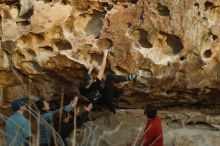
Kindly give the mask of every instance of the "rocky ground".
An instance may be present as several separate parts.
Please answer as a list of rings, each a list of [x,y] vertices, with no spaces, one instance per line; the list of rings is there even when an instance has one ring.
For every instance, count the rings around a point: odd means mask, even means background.
[[[159,114],[162,120],[163,126],[164,145],[167,146],[219,146],[220,142],[220,114],[207,113],[205,111],[201,112],[195,111],[181,110],[183,111],[160,111]],[[144,127],[147,119],[143,114],[143,110],[126,110],[120,109],[115,115],[106,113],[104,117],[98,119],[85,125],[85,129],[79,133],[78,145],[85,146],[83,145],[100,146],[125,146],[132,141],[135,145],[135,140],[134,135],[140,134]]]

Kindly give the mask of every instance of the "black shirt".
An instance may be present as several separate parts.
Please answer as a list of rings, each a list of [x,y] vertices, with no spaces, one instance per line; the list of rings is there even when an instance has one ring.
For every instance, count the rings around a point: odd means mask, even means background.
[[[79,88],[80,93],[84,96],[88,98],[91,102],[97,102],[97,100],[101,97],[102,91],[103,90],[101,86],[101,82],[97,77],[90,86],[91,87],[87,88],[84,86]]]
[[[59,133],[65,145],[66,146],[67,146],[67,144],[65,140],[74,129],[74,123],[75,122],[71,121],[67,123],[62,123],[60,129],[60,133]],[[82,123],[86,123],[85,122],[90,120],[88,112],[86,112],[80,116],[77,116],[77,123],[76,121],[77,125],[76,128],[78,128],[84,124]],[[73,120],[72,118],[71,120]]]

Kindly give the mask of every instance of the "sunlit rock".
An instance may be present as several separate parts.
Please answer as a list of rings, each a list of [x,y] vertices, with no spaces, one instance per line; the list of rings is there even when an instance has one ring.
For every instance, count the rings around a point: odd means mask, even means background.
[[[135,82],[117,84],[117,87],[124,89],[123,96],[115,103],[118,107],[135,108],[142,108],[147,102],[151,101],[157,105],[164,107],[171,105],[175,106],[181,103],[187,106],[193,107],[202,102],[203,106],[209,106],[213,104],[218,108],[220,103],[219,90],[219,67],[220,54],[219,47],[219,37],[220,35],[218,22],[219,8],[218,10],[219,0],[207,1],[203,0],[198,2],[172,0],[159,2],[147,0],[137,0],[139,1],[120,0],[72,1],[67,0],[57,1],[43,0],[31,1],[23,0],[19,2],[20,7],[17,6],[15,2],[5,0],[0,5],[1,9],[0,14],[0,31],[1,37],[0,68],[3,75],[5,76],[1,78],[1,87],[17,85],[16,77],[22,79],[24,85],[31,84],[42,90],[41,96],[48,99],[54,94],[60,92],[63,87],[66,93],[73,92],[78,95],[78,87],[81,83],[82,77],[90,63],[94,63],[96,72],[98,71],[102,58],[102,50],[106,48],[110,49],[107,63],[108,69],[112,69],[117,74],[125,74],[134,72],[140,74]],[[8,71],[13,77],[8,80]],[[29,90],[30,94],[34,90]]]

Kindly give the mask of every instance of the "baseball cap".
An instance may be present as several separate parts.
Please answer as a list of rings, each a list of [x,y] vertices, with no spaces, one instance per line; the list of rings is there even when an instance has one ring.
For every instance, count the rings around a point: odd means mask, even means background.
[[[21,106],[23,106],[27,103],[28,99],[29,98],[20,97],[22,98],[17,99],[12,102],[11,108],[15,111],[19,110]]]

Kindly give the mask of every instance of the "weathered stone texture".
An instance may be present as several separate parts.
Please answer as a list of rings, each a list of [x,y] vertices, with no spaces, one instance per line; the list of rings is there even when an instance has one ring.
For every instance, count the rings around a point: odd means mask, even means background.
[[[76,93],[84,72],[90,63],[93,62],[97,68],[101,61],[102,57],[101,53],[103,48],[111,48],[108,58],[108,65],[118,74],[136,72],[141,76],[134,82],[117,85],[125,90],[124,94],[117,104],[121,107],[131,107],[140,108],[147,102],[151,101],[161,106],[178,105],[195,106],[199,105],[206,106],[219,107],[220,101],[219,93],[220,53],[219,49],[220,45],[219,39],[220,35],[219,16],[219,0],[206,1],[206,0],[195,1],[183,0],[161,0],[157,1],[147,0],[138,0],[136,4],[132,4],[130,0],[95,0],[91,1],[87,0],[80,1],[60,0],[62,1],[25,0],[17,1],[3,0],[0,5],[0,31],[1,37],[0,60],[0,87],[3,88],[24,84],[22,89],[30,91],[22,93],[34,94],[48,99],[55,93],[60,93],[64,88],[65,94]],[[34,89],[29,88],[31,85]]]

